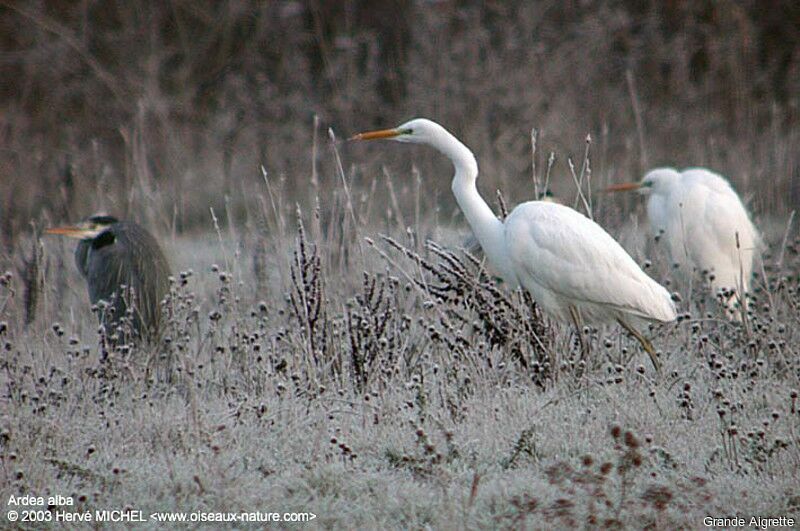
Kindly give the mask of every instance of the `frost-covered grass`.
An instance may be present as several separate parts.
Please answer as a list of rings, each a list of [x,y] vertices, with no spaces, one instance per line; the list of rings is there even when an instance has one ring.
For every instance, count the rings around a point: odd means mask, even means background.
[[[296,2],[5,2],[0,9],[2,33],[0,123],[0,529],[7,526],[5,505],[10,495],[73,495],[77,510],[306,511],[319,515],[309,528],[700,528],[705,516],[790,515],[800,512],[800,418],[793,393],[800,387],[800,243],[790,214],[800,203],[800,134],[796,8],[786,1],[765,10],[763,2]],[[449,161],[423,147],[359,147],[340,140],[360,130],[392,126],[417,115],[438,120],[474,150],[482,170],[478,185],[493,208],[498,187],[510,205],[534,197],[531,174],[572,205],[579,180],[599,222],[658,280],[681,294],[681,322],[645,331],[660,351],[665,371],[657,377],[637,342],[615,327],[588,331],[591,355],[582,361],[575,331],[540,316],[530,300],[494,284],[489,272],[459,249],[469,234],[449,191]],[[641,197],[610,198],[595,191],[661,165],[706,166],[729,177],[769,242],[746,326],[726,322],[698,280],[690,293],[642,226]],[[79,220],[99,210],[140,222],[162,241],[176,277],[163,338],[157,345],[102,351],[85,287],[72,262],[72,243],[38,235],[45,225]]]
[[[479,262],[458,249],[463,237],[427,220],[409,233],[369,224],[339,226],[349,237],[313,237],[334,230],[305,214],[302,234],[292,216],[263,208],[250,226],[222,227],[204,237],[165,238],[176,277],[162,344],[102,354],[82,282],[71,262],[71,245],[48,239],[38,265],[42,283],[34,322],[24,326],[25,280],[17,274],[1,288],[4,350],[1,374],[0,499],[21,494],[74,496],[78,510],[134,508],[143,510],[315,512],[317,519],[307,526],[342,528],[700,527],[705,516],[798,514],[800,416],[796,397],[800,367],[800,241],[784,237],[787,220],[776,219],[746,327],[722,320],[708,292],[683,293],[681,321],[649,331],[664,361],[664,375],[656,375],[635,341],[615,327],[590,331],[592,356],[583,361],[574,331],[540,316],[528,299],[497,286]],[[669,270],[656,245],[641,236],[632,252],[653,258],[652,273],[664,283]],[[430,235],[439,245],[421,243],[420,233]]]

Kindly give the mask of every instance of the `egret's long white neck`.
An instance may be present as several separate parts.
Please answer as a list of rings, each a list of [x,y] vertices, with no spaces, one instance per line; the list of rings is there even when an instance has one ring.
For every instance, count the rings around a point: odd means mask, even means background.
[[[516,287],[518,282],[511,266],[507,251],[503,223],[498,219],[478,192],[476,184],[478,169],[476,160],[472,152],[454,136],[442,128],[439,134],[432,140],[431,145],[450,158],[456,170],[453,178],[451,188],[459,205],[488,259],[509,286]]]

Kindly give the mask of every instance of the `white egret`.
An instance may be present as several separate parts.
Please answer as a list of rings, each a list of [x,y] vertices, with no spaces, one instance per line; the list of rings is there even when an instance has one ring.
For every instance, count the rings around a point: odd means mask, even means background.
[[[747,307],[744,294],[748,291],[755,255],[760,243],[760,237],[739,197],[725,178],[706,169],[692,168],[679,172],[671,168],[659,168],[648,172],[640,182],[620,184],[609,187],[608,191],[635,190],[648,197],[647,212],[652,232],[664,238],[672,262],[707,274],[714,291],[731,290],[738,295],[726,299],[729,318],[740,319],[740,313],[736,308],[737,299],[744,302],[742,309]],[[694,273],[685,268],[684,273]]]
[[[600,323],[617,321],[637,339],[648,353],[656,369],[661,368],[653,346],[634,326],[646,322],[669,322],[676,319],[676,310],[669,294],[663,287],[646,275],[620,245],[596,223],[573,209],[553,202],[531,201],[518,205],[503,222],[498,219],[477,191],[478,165],[472,152],[441,125],[426,119],[414,119],[395,128],[356,134],[352,140],[390,139],[403,142],[427,144],[450,158],[456,170],[451,187],[457,201],[488,259],[507,285],[527,289],[541,308],[554,318],[576,324],[582,342],[581,322]]]

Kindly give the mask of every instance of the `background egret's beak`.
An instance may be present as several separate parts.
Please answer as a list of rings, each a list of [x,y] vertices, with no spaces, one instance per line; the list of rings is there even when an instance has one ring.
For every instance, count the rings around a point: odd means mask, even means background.
[[[349,140],[365,140],[384,139],[391,138],[401,135],[400,131],[396,129],[387,129],[383,130],[379,130],[367,132],[359,133],[349,138]]]
[[[614,192],[629,191],[639,189],[642,184],[634,182],[635,183],[625,183],[617,184],[610,186],[603,190],[605,192]]]
[[[85,239],[94,237],[98,231],[94,229],[78,226],[63,226],[59,227],[49,228],[44,231],[46,234],[61,235],[79,239]]]

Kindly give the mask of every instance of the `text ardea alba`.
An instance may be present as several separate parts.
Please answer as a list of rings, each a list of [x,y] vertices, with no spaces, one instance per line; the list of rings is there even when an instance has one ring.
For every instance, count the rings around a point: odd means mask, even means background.
[[[756,251],[760,243],[760,237],[739,197],[725,178],[704,168],[692,168],[679,172],[671,168],[659,168],[648,172],[640,182],[620,184],[609,187],[608,191],[636,190],[648,196],[647,211],[652,231],[666,240],[668,251],[673,262],[700,271],[706,271],[715,291],[726,288],[741,294],[748,291]],[[730,297],[727,301],[729,317],[738,318],[739,312],[735,310],[737,297]]]
[[[532,201],[518,205],[503,222],[498,219],[477,191],[478,166],[474,155],[466,146],[440,125],[427,119],[414,119],[395,128],[358,134],[351,138],[355,140],[390,139],[403,142],[427,144],[449,157],[455,168],[452,190],[459,205],[491,264],[510,287],[521,286],[528,290],[542,309],[559,320],[572,321],[579,327],[582,320],[592,323],[617,322],[634,335],[648,353],[656,369],[661,368],[653,346],[634,326],[643,322],[668,322],[676,319],[676,310],[669,294],[663,287],[647,276],[619,244],[596,223],[573,209],[552,202]]]

